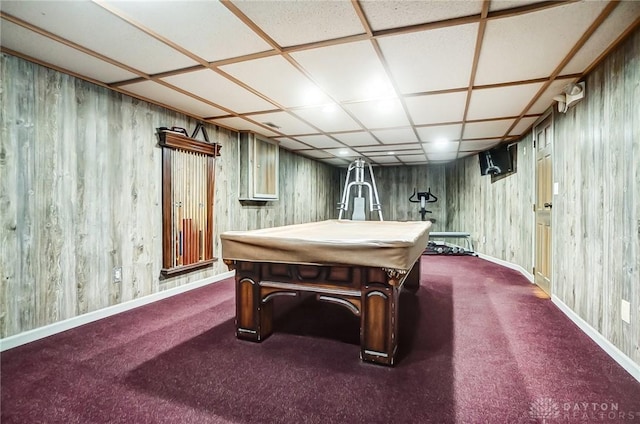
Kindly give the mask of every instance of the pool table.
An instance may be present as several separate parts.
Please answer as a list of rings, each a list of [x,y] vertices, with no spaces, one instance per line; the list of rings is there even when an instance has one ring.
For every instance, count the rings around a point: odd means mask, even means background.
[[[302,292],[312,292],[317,299],[345,307],[360,319],[360,356],[362,360],[379,364],[394,365],[398,343],[398,324],[399,294],[403,287],[415,290],[419,287],[421,255],[428,242],[430,222],[421,222],[329,220],[325,221],[245,231],[229,231],[221,234],[223,260],[230,270],[235,270],[236,308],[236,336],[240,339],[261,342],[273,333],[273,298],[280,296],[297,296]]]

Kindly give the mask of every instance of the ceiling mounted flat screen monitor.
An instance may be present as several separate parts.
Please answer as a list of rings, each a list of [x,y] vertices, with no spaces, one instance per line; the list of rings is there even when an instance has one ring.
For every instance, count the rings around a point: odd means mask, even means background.
[[[510,151],[507,145],[504,145],[479,153],[479,161],[481,173],[483,175],[499,175],[507,173],[513,170]]]

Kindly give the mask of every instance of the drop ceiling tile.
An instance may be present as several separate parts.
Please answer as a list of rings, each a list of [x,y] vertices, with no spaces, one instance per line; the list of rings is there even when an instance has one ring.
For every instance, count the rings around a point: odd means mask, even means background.
[[[252,131],[258,134],[268,137],[278,136],[279,134],[270,130],[264,128],[251,122],[239,117],[228,117],[224,118],[213,119],[209,121],[227,128],[237,130],[241,130]]]
[[[348,148],[337,148],[333,149],[324,149],[323,151],[329,154],[337,157],[350,158],[357,157],[361,156],[360,153]]]
[[[622,29],[629,27],[632,23],[640,17],[640,1],[624,1],[619,4],[604,22],[595,32],[565,67],[561,74],[581,73],[587,69],[592,63],[607,47],[613,43],[620,33]]]
[[[419,143],[412,143],[410,144],[400,144],[386,145],[380,144],[371,146],[357,147],[357,150],[364,153],[371,152],[386,152],[390,150],[397,151],[407,151],[416,150],[420,153],[423,153]]]
[[[370,156],[369,154],[368,159],[378,164],[400,164],[400,162],[394,155],[376,156]]]
[[[324,132],[335,132],[356,130],[360,130],[361,126],[354,121],[344,110],[335,104],[294,110],[293,113],[318,128]]]
[[[471,139],[475,139],[499,137],[503,137],[509,128],[515,121],[515,119],[502,120],[466,123],[464,131],[463,138],[466,140]]]
[[[266,124],[270,123],[277,126],[276,130],[283,134],[291,135],[298,134],[311,134],[319,132],[313,128],[294,116],[286,112],[281,111],[275,112],[246,115],[246,117],[262,124]]]
[[[453,93],[430,95],[426,95],[406,98],[405,103],[413,121],[417,125],[453,122],[459,122],[463,119],[466,102],[467,91]]]
[[[492,12],[500,10],[503,10],[526,6],[538,3],[542,3],[546,0],[491,0],[489,11]]]
[[[331,96],[338,101],[362,101],[395,95],[393,88],[379,59],[370,41],[360,41],[301,51],[290,54],[309,74],[313,80]]]
[[[562,93],[565,86],[571,83],[579,81],[577,78],[572,78],[568,79],[555,79],[526,113],[529,114],[541,114],[545,112],[549,107],[556,104],[552,97]],[[587,96],[589,89],[587,86]]]
[[[219,105],[223,105],[237,113],[245,113],[275,109],[274,105],[209,69],[205,69],[197,71],[184,73],[162,78],[166,82],[197,95]]]
[[[315,148],[321,149],[334,148],[340,148],[344,147],[338,142],[325,135],[310,135],[306,136],[297,136],[296,139]]]
[[[522,118],[510,132],[509,135],[512,136],[517,136],[524,135],[525,131],[529,130],[531,126],[539,117],[535,116],[533,117],[528,117]]]
[[[447,2],[443,1],[387,1],[366,0],[360,2],[371,27],[375,31],[425,23],[445,20],[474,15],[480,15],[482,7],[482,1],[478,0],[466,1],[451,1]]]
[[[427,154],[438,153],[446,153],[457,152],[459,147],[459,142],[434,142],[430,143],[425,143],[422,145],[424,150]]]
[[[370,133],[362,131],[357,132],[344,133],[336,134],[332,134],[332,136],[345,144],[345,145],[353,147],[358,146],[371,145],[378,144],[378,142]]]
[[[275,138],[276,141],[278,141],[279,145],[286,149],[294,151],[294,150],[309,149],[309,146],[302,143],[298,141],[288,138]]]
[[[223,66],[220,69],[243,82],[264,95],[285,107],[293,107],[310,106],[331,103],[330,99],[314,84],[296,68],[281,56],[269,57],[246,61]]]
[[[369,128],[379,129],[393,127],[400,127],[409,126],[409,122],[402,106],[398,99],[387,99],[347,104],[345,106],[362,124]]]
[[[420,163],[426,163],[427,159],[425,155],[423,154],[419,154],[417,155],[397,155],[397,158],[401,161],[405,163],[417,164]]]
[[[57,42],[8,21],[2,20],[0,27],[0,38],[2,46],[32,57],[37,58],[42,61],[58,67],[105,83],[109,83],[136,78],[138,75]]]
[[[372,131],[375,137],[383,143],[386,144],[399,144],[415,142],[416,143],[418,142],[417,138],[414,132],[411,128],[407,127],[408,128],[401,128],[380,130]]]
[[[575,44],[584,32],[607,4],[606,2],[592,1],[572,3],[516,16],[488,21],[478,64],[475,85],[481,85],[512,81],[519,81],[549,76]]]
[[[346,1],[302,1],[298,2],[284,1],[240,1],[234,3],[249,19],[259,26],[280,46],[292,46],[364,33],[364,29],[352,5]]]
[[[4,12],[29,22],[59,36],[148,74],[154,74],[178,68],[183,68],[196,65],[194,61],[122,20],[93,2],[76,1],[72,2],[54,1],[3,2],[2,8]]]
[[[457,157],[457,152],[449,152],[445,153],[428,153],[427,156],[430,161],[451,161],[456,159]]]
[[[437,140],[459,140],[461,136],[462,126],[461,124],[454,124],[452,125],[443,125],[423,127],[417,127],[416,129],[420,138],[424,142],[433,142]]]
[[[468,24],[426,31],[381,38],[378,41],[384,56],[389,65],[392,74],[399,88],[402,93],[413,93],[464,87],[469,84],[471,67],[473,63],[474,53],[478,28],[478,24]]]
[[[467,118],[470,120],[475,120],[518,116],[522,113],[527,105],[543,85],[543,83],[534,83],[519,85],[493,88],[479,89],[475,89],[472,91]]]
[[[203,118],[227,115],[226,112],[200,101],[171,89],[153,81],[144,81],[142,82],[120,86],[120,88],[136,95],[142,96],[154,101],[167,105],[171,105],[183,111],[197,116]]]
[[[467,152],[471,151],[472,152],[483,151],[488,149],[500,143],[500,140],[476,140],[472,141],[464,141],[460,143],[460,152]]]
[[[271,46],[256,34],[221,3],[216,1],[110,1],[106,2],[109,6],[119,10],[146,27],[209,62],[271,50]]]

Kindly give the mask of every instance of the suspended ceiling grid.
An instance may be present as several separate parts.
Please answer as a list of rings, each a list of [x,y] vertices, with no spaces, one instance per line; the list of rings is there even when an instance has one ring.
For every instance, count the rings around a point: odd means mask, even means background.
[[[527,0],[455,1],[300,1],[1,1],[0,45],[3,51],[226,128],[254,131],[279,143],[284,148],[333,165],[343,166],[359,155],[378,165],[408,165],[450,162],[500,144],[517,141],[554,102],[553,97],[588,73],[620,40],[640,24],[640,1],[531,1]]]

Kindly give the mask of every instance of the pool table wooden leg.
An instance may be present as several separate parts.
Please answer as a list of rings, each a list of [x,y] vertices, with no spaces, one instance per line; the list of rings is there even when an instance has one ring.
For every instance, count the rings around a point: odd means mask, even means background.
[[[397,347],[399,288],[394,286],[379,284],[367,284],[362,292],[361,332],[361,360],[387,365],[394,365]]]
[[[257,342],[260,342],[268,337],[273,332],[273,302],[262,303],[261,294],[261,289],[259,285],[260,277],[260,266],[256,264],[241,262],[236,270],[236,338]]]

